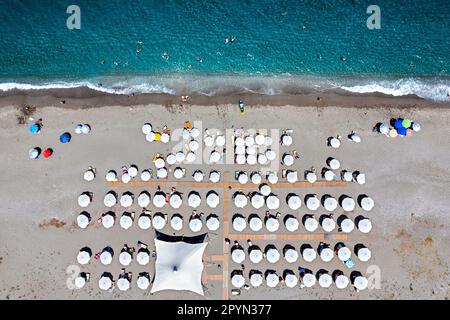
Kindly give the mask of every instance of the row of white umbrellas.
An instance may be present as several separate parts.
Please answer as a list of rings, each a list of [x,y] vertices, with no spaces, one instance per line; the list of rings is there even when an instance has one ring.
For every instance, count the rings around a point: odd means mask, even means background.
[[[153,126],[149,123],[145,123],[142,127],[142,133],[144,134],[147,141],[152,142],[157,138],[157,135],[160,135],[159,141],[163,142],[164,143],[168,143],[170,140],[170,134],[166,132],[160,133],[154,130]]]
[[[140,249],[136,255],[136,262],[140,265],[147,265],[150,260],[150,252],[146,249]],[[84,248],[79,251],[77,258],[77,262],[82,265],[84,265],[90,262],[92,254],[88,248]],[[100,253],[99,260],[103,265],[107,265],[111,264],[113,260],[114,252],[106,248]],[[121,265],[126,266],[130,265],[133,259],[133,255],[129,251],[123,250],[119,255],[119,261]]]
[[[271,149],[269,149],[263,152],[258,153],[256,149],[251,147],[242,147],[243,149],[236,147],[235,152],[235,163],[241,165],[247,164],[250,165],[254,165],[258,164],[261,165],[265,165],[272,161],[276,159],[276,152]]]
[[[109,290],[113,288],[113,276],[107,273],[104,273],[99,280],[98,285],[100,289],[105,291]],[[147,290],[150,285],[150,276],[146,273],[140,273],[137,278],[136,283],[139,288],[143,290]],[[121,277],[117,280],[116,287],[121,291],[127,291],[131,286],[131,281],[126,277]],[[84,282],[83,284],[81,287],[84,287]]]
[[[234,145],[237,146],[243,146],[247,147],[256,146],[262,146],[269,147],[272,145],[273,141],[272,137],[269,135],[267,135],[260,133],[256,134],[249,134],[239,135],[234,137]]]

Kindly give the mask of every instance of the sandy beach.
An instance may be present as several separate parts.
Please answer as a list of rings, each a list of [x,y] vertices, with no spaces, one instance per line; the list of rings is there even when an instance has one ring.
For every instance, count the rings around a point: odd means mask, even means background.
[[[0,179],[0,299],[224,299],[224,281],[228,281],[228,299],[449,299],[449,221],[448,191],[450,187],[450,104],[430,102],[413,97],[355,96],[328,93],[317,98],[317,92],[299,96],[276,97],[244,96],[247,106],[245,115],[239,115],[235,97],[192,97],[182,106],[178,97],[160,95],[148,96],[90,96],[86,98],[72,94],[50,92],[46,95],[21,94],[0,96],[0,162],[6,165]],[[138,239],[153,248],[154,229],[140,230],[136,222],[129,230],[122,230],[118,224],[107,230],[95,221],[104,212],[103,197],[111,188],[120,194],[129,190],[136,195],[145,189],[154,195],[156,187],[110,187],[104,178],[109,169],[120,171],[121,166],[135,164],[139,169],[154,168],[152,160],[155,153],[168,154],[175,144],[148,143],[140,130],[145,121],[160,129],[165,125],[172,130],[183,127],[186,120],[193,122],[201,121],[202,130],[214,128],[222,130],[239,127],[261,129],[293,129],[293,144],[289,147],[280,147],[280,152],[297,150],[301,155],[294,165],[303,181],[303,172],[313,166],[320,171],[328,157],[333,156],[340,160],[342,169],[359,170],[366,174],[367,182],[363,185],[351,183],[344,187],[273,188],[281,200],[280,213],[300,217],[309,212],[304,203],[298,211],[290,210],[283,199],[291,192],[303,196],[313,193],[320,195],[329,194],[335,197],[346,194],[356,199],[358,195],[367,194],[375,200],[375,208],[365,213],[358,207],[349,215],[352,219],[362,213],[371,219],[374,229],[367,235],[355,229],[344,242],[350,247],[363,242],[372,252],[372,259],[363,263],[356,258],[353,269],[366,274],[369,265],[378,266],[381,271],[380,288],[356,292],[351,285],[341,291],[335,287],[288,288],[283,284],[271,289],[265,285],[232,296],[229,273],[241,266],[228,260],[228,278],[216,281],[213,275],[223,275],[224,262],[211,257],[224,255],[224,224],[216,232],[208,232],[205,256],[205,297],[187,292],[166,291],[150,294],[150,290],[142,291],[135,284],[126,292],[115,290],[111,293],[100,291],[97,283],[102,271],[110,271],[116,278],[122,267],[115,256],[112,265],[106,266],[94,260],[80,269],[91,274],[91,280],[80,291],[67,288],[67,267],[77,265],[76,256],[81,247],[88,246],[95,253],[110,244],[118,254],[124,243],[135,246]],[[316,271],[322,268],[331,272],[337,268],[350,275],[350,270],[337,259],[327,263],[321,261],[288,263],[282,258],[275,265],[264,261],[254,265],[246,258],[244,275],[252,268],[261,270],[274,269],[280,274],[286,269],[298,270],[299,265]],[[401,116],[421,122],[422,130],[411,137],[391,139],[371,131],[374,125]],[[40,134],[31,135],[26,125],[16,122],[23,104],[37,106],[32,119],[42,118],[44,126]],[[77,196],[86,191],[94,192],[93,203],[86,209],[92,216],[91,225],[83,231],[76,224],[76,216],[85,209],[78,207]],[[203,202],[197,211],[217,214],[222,223],[225,187],[198,189],[203,198],[208,190],[217,190],[222,204],[215,209],[208,208]],[[310,243],[316,249],[319,240],[256,240],[252,243],[262,247],[272,242],[280,250],[288,243],[298,248],[304,243]],[[208,174],[212,168],[235,173],[236,165],[186,165],[186,181],[192,181],[192,173],[199,168]],[[29,160],[28,149],[52,147],[55,152],[50,159]],[[153,278],[155,262],[153,258],[147,266],[139,266],[135,261],[126,269],[133,272],[133,282],[139,272],[148,271]],[[184,204],[179,210],[164,207],[161,211],[170,215],[179,211],[187,222],[192,210]],[[93,128],[89,135],[74,135],[73,130],[78,123],[87,123]],[[339,134],[343,137],[340,149],[327,148],[326,139]],[[83,181],[83,172],[90,166],[97,168],[97,176],[93,182]],[[250,208],[238,209],[231,204],[230,215],[238,212],[246,217],[256,210]],[[62,145],[57,138],[65,131],[72,132],[72,142]],[[345,139],[353,129],[363,140],[358,144]],[[169,192],[174,178],[170,177],[162,189]],[[193,235],[185,223],[180,234]],[[325,236],[325,243],[336,243],[332,236]],[[186,195],[193,188],[177,187]],[[166,226],[162,231],[172,235],[171,226]],[[281,223],[279,234],[289,233]],[[139,214],[141,209],[134,204],[131,210]],[[301,224],[297,234],[307,234]],[[253,166],[242,166],[242,170],[255,170]],[[318,216],[326,212],[321,208],[314,214]],[[334,215],[339,216],[342,212],[339,206]],[[119,215],[123,210],[118,207],[114,210]],[[263,230],[254,234],[269,234]],[[239,241],[247,249],[246,241]]]

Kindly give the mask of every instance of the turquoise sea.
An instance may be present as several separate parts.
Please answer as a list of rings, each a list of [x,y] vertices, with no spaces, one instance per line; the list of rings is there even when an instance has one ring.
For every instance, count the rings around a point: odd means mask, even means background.
[[[209,95],[246,91],[273,94],[296,92],[309,89],[324,90],[339,88],[355,92],[381,92],[397,95],[412,94],[438,101],[448,101],[450,90],[450,0],[316,0],[312,1],[300,0],[152,0],[0,0],[0,90],[60,88],[85,86],[101,91],[126,94],[133,92],[164,92],[178,94],[197,92]],[[369,30],[365,22],[370,15],[366,11],[370,4],[378,4],[381,14],[381,29]],[[70,4],[80,7],[80,29],[69,30],[65,24],[69,14],[65,11]],[[226,37],[236,39],[226,43]]]

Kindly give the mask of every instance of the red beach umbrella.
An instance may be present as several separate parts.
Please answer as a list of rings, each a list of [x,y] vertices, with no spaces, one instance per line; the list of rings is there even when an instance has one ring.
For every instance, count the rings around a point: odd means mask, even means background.
[[[43,153],[44,158],[48,158],[53,154],[53,150],[50,148],[48,148],[44,150]]]

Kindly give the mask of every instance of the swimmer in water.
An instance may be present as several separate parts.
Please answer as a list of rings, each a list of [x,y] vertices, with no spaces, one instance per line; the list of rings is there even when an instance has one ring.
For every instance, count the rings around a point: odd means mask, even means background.
[[[128,61],[125,61],[124,65],[128,66]]]
[[[235,40],[235,39],[232,35],[230,41],[232,44]]]
[[[118,66],[118,62],[114,61],[114,65],[117,66]]]
[[[225,39],[225,43],[228,43],[229,42],[229,38],[227,36]]]
[[[343,55],[340,59],[342,60],[340,61],[345,61],[348,59],[344,56]]]
[[[162,55],[162,57],[164,60],[168,60],[169,59],[169,55],[168,52],[164,52]]]
[[[138,53],[140,53],[142,49],[138,48],[137,50],[136,48],[136,53],[140,54]]]
[[[140,41],[137,41],[138,46],[139,45],[142,45],[143,43],[143,42],[139,40]]]
[[[101,64],[103,65],[105,62],[105,60],[101,60],[100,63]]]

